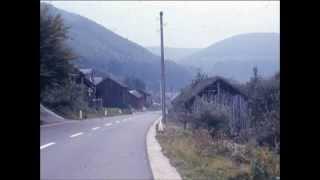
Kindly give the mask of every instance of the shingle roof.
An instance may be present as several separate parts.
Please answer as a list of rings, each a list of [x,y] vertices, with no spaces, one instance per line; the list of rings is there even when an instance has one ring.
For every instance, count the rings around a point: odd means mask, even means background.
[[[236,92],[246,97],[246,96],[241,90],[224,78],[223,78],[219,76],[215,76],[201,81],[194,85],[190,85],[179,94],[172,102],[174,104],[180,104],[188,101],[192,98],[198,95],[203,89],[219,80],[220,81],[228,85]]]

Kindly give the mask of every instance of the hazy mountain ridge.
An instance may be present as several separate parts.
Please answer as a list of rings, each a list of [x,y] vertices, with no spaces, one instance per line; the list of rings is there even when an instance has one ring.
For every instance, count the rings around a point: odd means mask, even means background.
[[[233,36],[218,42],[198,52],[180,60],[179,63],[188,66],[198,68],[210,75],[220,75],[240,81],[246,81],[252,74],[252,68],[257,65],[260,74],[266,77],[274,74],[280,67],[280,35],[277,33],[250,33]]]
[[[79,15],[62,10],[61,10],[50,5],[50,11],[54,14],[60,14],[63,19],[65,24],[70,27],[69,31],[69,35],[71,39],[66,42],[68,46],[70,46],[79,57],[78,59],[74,61],[74,64],[80,67],[94,68],[98,73],[98,75],[104,75],[111,73],[117,76],[121,79],[127,76],[134,76],[141,79],[146,83],[148,87],[154,90],[159,90],[160,74],[160,57],[153,54],[146,49],[136,43],[130,41],[116,34],[95,22]],[[186,85],[191,78],[191,73],[185,68],[171,61],[166,61],[167,87],[170,87],[174,89],[178,89]]]
[[[165,57],[166,58],[176,62],[179,62],[180,59],[187,57],[201,50],[201,48],[178,48],[168,47],[164,47]],[[149,51],[156,55],[160,56],[161,54],[161,52],[160,47],[154,46],[152,47],[146,47]]]

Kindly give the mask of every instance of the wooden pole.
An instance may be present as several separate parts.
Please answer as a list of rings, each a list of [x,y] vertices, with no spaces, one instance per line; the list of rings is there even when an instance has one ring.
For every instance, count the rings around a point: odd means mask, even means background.
[[[162,99],[162,119],[164,124],[166,124],[166,109],[165,92],[165,76],[164,55],[163,38],[163,23],[162,16],[163,18],[163,13],[161,10],[160,15],[160,22],[161,38],[161,83]]]

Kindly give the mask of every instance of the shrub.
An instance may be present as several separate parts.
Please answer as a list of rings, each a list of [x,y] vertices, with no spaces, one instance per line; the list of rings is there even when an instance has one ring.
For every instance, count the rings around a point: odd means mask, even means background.
[[[191,121],[196,129],[199,128],[203,128],[207,129],[214,138],[221,138],[226,135],[228,136],[230,135],[230,131],[229,122],[231,118],[230,117],[229,109],[227,109],[227,107],[220,105],[211,104],[204,102],[202,102],[198,112],[193,115],[192,121]]]
[[[252,179],[255,180],[272,180],[280,176],[280,166],[279,168],[280,162],[279,155],[278,155],[271,151],[267,148],[257,148],[254,159],[252,160],[251,169]]]
[[[48,89],[42,93],[43,97],[42,101],[44,105],[51,109],[60,115],[64,116],[68,118],[78,118],[78,114],[81,109],[84,112],[89,111],[90,109],[86,100],[86,94],[84,86],[80,84],[73,83],[69,83],[62,87],[60,87]]]
[[[250,178],[250,174],[245,172],[243,173],[241,173],[233,177],[231,177],[227,180],[252,180]]]
[[[249,95],[249,99],[248,103],[250,111],[250,118],[252,123],[250,128],[254,129],[255,136],[259,145],[267,145],[273,148],[279,152],[280,136],[280,75],[276,74],[275,76],[267,80],[259,78],[254,79],[250,81],[247,85],[247,90]]]

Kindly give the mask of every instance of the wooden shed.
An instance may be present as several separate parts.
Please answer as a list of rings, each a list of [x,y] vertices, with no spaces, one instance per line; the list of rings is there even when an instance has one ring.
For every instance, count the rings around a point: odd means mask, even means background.
[[[215,77],[207,78],[191,85],[183,90],[172,102],[173,108],[177,111],[181,110],[185,110],[189,113],[196,113],[199,109],[197,102],[196,104],[196,99],[200,99],[206,103],[217,104],[228,108],[232,118],[230,123],[232,128],[235,133],[240,129],[247,128],[249,124],[247,116],[248,110],[247,101],[247,97],[241,90],[224,78],[217,76]]]
[[[140,93],[136,90],[129,90],[128,102],[132,108],[139,110],[141,110],[144,106],[145,105],[144,98],[143,94]]]
[[[110,76],[108,76],[101,80],[100,81],[96,86],[96,96],[102,99],[102,103],[104,107],[110,107],[125,108],[129,108],[129,106],[128,102],[129,96],[128,92],[129,88],[124,84],[116,79]]]
[[[142,93],[143,99],[143,103],[145,107],[147,107],[151,106],[152,103],[151,94],[145,91],[146,90],[136,89],[136,91],[140,93],[141,95]]]

